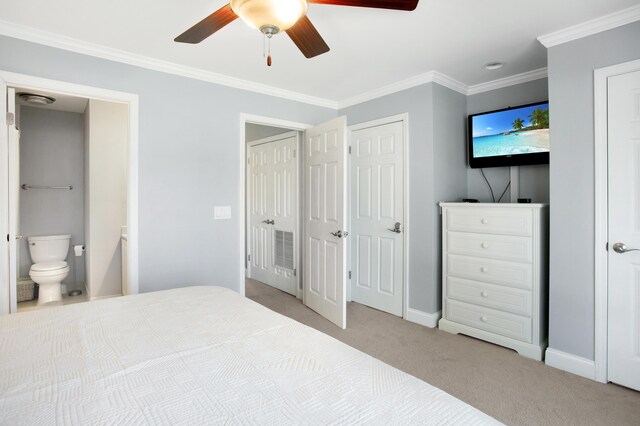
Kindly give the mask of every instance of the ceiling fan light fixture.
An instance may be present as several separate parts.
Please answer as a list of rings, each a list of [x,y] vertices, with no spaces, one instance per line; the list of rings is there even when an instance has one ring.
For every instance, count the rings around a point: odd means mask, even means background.
[[[306,14],[307,8],[307,0],[230,0],[232,11],[241,18],[246,24],[260,31],[264,27],[277,29],[276,33],[281,31],[285,31],[293,26],[300,18]]]

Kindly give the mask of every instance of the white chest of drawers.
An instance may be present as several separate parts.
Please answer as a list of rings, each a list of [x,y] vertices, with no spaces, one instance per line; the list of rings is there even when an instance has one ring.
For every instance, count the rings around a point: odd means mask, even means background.
[[[452,333],[460,333],[514,349],[523,356],[541,360],[547,344],[547,306],[548,274],[547,263],[548,205],[542,204],[443,203],[439,203],[442,210],[443,308],[439,328]]]

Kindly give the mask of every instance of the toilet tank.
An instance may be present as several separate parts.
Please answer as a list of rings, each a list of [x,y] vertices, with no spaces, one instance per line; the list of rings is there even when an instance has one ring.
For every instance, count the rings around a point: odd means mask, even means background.
[[[62,261],[66,260],[68,254],[71,235],[54,235],[50,236],[31,236],[27,237],[31,259],[33,263],[37,263],[53,261]]]

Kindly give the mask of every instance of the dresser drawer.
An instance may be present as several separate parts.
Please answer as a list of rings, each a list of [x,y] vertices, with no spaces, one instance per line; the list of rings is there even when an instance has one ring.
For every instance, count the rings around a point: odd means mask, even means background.
[[[529,209],[501,208],[495,208],[489,207],[472,209],[464,208],[450,208],[446,209],[446,217],[448,230],[512,235],[531,236],[533,232],[533,212]]]
[[[523,290],[452,277],[447,277],[446,288],[446,296],[449,298],[478,305],[492,308],[525,316],[531,316],[532,312],[532,292],[529,290]]]
[[[532,319],[530,318],[504,312],[497,311],[489,308],[476,306],[465,303],[452,300],[447,300],[445,318],[451,321],[455,322],[486,331],[529,343],[532,341]]]
[[[447,234],[447,247],[449,253],[482,257],[486,257],[494,259],[523,262],[531,263],[533,246],[531,237],[512,236],[462,232],[453,232],[449,231]]]
[[[525,289],[532,289],[532,283],[533,277],[532,264],[503,261],[467,256],[449,254],[447,257],[447,275],[478,281],[487,282]]]

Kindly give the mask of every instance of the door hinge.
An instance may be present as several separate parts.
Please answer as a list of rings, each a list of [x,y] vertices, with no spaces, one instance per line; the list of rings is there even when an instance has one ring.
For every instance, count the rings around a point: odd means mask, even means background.
[[[351,146],[349,146],[348,149],[348,154],[351,154],[352,153]]]
[[[247,256],[247,261],[250,262],[251,260],[251,256],[249,253]]]
[[[297,269],[293,269],[293,276],[297,276]]]
[[[15,125],[15,117],[14,113],[8,112],[6,114],[6,121],[8,126],[12,126]]]
[[[351,279],[351,271],[348,271],[348,279]]]

